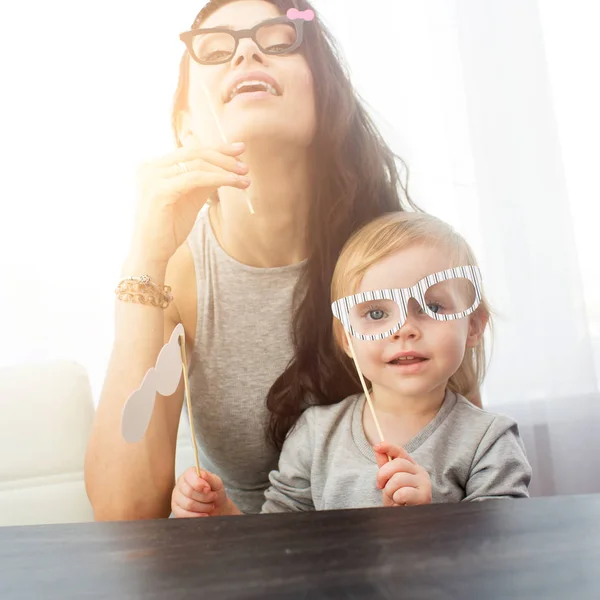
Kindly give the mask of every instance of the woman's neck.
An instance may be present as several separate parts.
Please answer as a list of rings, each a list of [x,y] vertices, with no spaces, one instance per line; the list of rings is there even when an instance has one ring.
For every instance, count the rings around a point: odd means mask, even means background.
[[[211,210],[211,222],[219,243],[228,254],[240,262],[255,267],[273,267],[284,266],[300,262],[307,257],[306,233],[309,205],[311,197],[309,183],[311,179],[307,156],[268,153],[248,150],[240,159],[248,165],[251,185],[245,192],[234,188],[220,188],[219,201]],[[253,215],[248,208],[249,199],[254,210]]]

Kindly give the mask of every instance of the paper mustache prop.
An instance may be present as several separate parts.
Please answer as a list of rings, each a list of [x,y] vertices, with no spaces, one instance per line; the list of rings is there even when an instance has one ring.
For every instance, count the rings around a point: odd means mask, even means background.
[[[137,443],[144,437],[151,421],[157,393],[163,396],[170,396],[176,391],[183,373],[185,393],[190,425],[190,429],[197,473],[200,477],[200,470],[190,395],[185,346],[185,335],[183,326],[180,322],[174,329],[168,343],[164,345],[158,356],[155,367],[149,369],[142,381],[141,386],[129,396],[123,408],[121,426],[123,438],[130,443]]]

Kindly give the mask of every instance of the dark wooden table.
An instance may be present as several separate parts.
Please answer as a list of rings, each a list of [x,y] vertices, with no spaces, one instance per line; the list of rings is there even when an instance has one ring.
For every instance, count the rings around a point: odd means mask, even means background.
[[[0,599],[28,599],[177,600],[190,598],[331,599],[376,599],[391,598],[434,600],[451,598],[487,600],[510,599],[600,599],[600,496],[578,496],[422,507],[201,519],[0,528]]]

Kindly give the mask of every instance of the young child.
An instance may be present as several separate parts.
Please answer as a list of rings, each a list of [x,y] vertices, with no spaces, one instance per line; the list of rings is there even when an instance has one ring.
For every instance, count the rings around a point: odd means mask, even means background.
[[[308,407],[290,432],[281,451],[278,469],[271,473],[262,513],[438,503],[528,497],[531,470],[514,420],[479,409],[465,398],[476,395],[484,374],[485,358],[483,335],[491,314],[481,290],[481,279],[471,247],[450,226],[427,214],[400,212],[386,215],[365,226],[348,241],[338,260],[332,283],[335,340],[349,369],[356,366],[368,382],[368,397],[362,392],[333,405]],[[179,478],[171,499],[175,517],[240,514],[228,498],[220,478],[204,471],[199,479],[192,468]]]

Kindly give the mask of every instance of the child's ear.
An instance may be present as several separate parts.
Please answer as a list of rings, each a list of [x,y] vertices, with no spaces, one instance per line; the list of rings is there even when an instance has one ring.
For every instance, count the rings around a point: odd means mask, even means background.
[[[342,342],[343,348],[344,351],[347,356],[352,359],[353,357],[352,353],[349,346],[348,342],[346,338],[344,338]]]
[[[467,348],[475,348],[479,343],[484,334],[489,318],[487,311],[478,310],[469,317],[469,327],[467,339]]]
[[[344,329],[342,325],[338,321],[334,321],[333,325],[335,345],[345,353],[348,357],[352,358],[352,354],[348,343],[348,339]]]
[[[342,332],[338,339],[339,346],[340,346],[343,351],[348,357],[352,358],[352,354],[350,349],[346,335]]]

